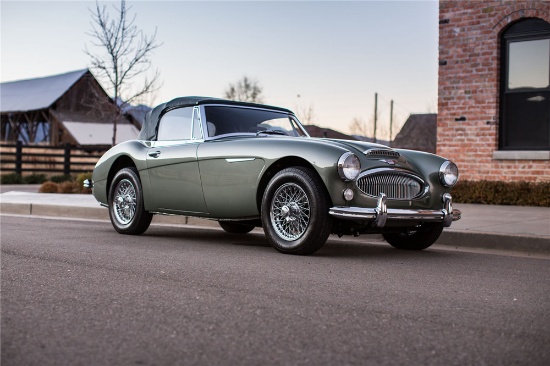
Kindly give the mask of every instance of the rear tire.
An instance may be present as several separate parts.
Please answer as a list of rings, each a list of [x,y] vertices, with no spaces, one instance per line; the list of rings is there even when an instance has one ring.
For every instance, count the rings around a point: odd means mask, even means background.
[[[407,229],[400,233],[383,233],[383,237],[389,244],[398,249],[407,250],[422,250],[427,248],[437,241],[442,232],[444,227],[442,223],[425,223],[413,230]]]
[[[294,167],[284,169],[276,173],[267,186],[262,199],[261,215],[262,225],[269,242],[277,250],[283,253],[305,255],[314,253],[323,246],[332,230],[332,220],[328,213],[330,200],[326,191],[324,184],[313,170],[303,167]]]
[[[153,215],[144,209],[143,200],[143,193],[138,173],[135,168],[124,168],[116,173],[110,186],[108,200],[109,214],[111,222],[116,231],[123,234],[138,235],[146,231],[150,224]]]
[[[248,233],[255,228],[255,226],[247,224],[243,224],[236,222],[223,221],[219,221],[218,223],[222,229],[229,233],[238,234],[244,234]]]

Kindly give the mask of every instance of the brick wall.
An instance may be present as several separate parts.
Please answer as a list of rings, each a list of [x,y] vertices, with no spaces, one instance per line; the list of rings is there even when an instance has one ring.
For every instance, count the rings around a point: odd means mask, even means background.
[[[494,160],[493,154],[498,148],[498,143],[500,56],[500,34],[510,24],[525,17],[541,18],[550,23],[550,1],[511,1],[440,1],[439,50],[439,90],[437,132],[437,153],[454,161],[459,166],[461,179],[471,180],[538,181],[550,181],[550,160]],[[466,117],[466,121],[454,121],[461,116]],[[447,65],[440,65],[443,60],[447,61]],[[449,19],[448,23],[442,23],[443,19]]]

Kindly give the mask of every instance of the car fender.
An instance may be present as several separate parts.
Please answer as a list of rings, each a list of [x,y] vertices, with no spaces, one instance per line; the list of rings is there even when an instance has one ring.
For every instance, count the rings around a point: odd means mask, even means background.
[[[105,205],[108,203],[108,191],[109,179],[116,173],[112,168],[121,167],[118,163],[123,159],[130,159],[132,163],[138,171],[140,178],[144,195],[144,203],[147,208],[147,197],[150,197],[151,186],[150,186],[146,168],[146,159],[148,146],[145,142],[137,140],[130,140],[119,144],[108,150],[97,162],[93,172],[92,179],[94,184],[93,193],[94,197],[101,203]]]

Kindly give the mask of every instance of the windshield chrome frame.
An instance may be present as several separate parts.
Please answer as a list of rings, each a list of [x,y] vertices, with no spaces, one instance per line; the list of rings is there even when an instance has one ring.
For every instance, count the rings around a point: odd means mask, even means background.
[[[201,117],[201,123],[203,130],[203,135],[204,141],[216,140],[229,137],[243,136],[250,137],[260,137],[256,133],[242,132],[232,133],[214,136],[207,136],[208,132],[206,124],[206,116],[205,107],[220,107],[233,108],[248,109],[264,111],[278,113],[285,116],[291,120],[290,122],[295,122],[297,127],[305,136],[288,136],[266,135],[262,135],[262,137],[268,136],[287,137],[293,137],[297,138],[304,137],[310,137],[309,135],[294,113],[290,112],[291,113],[274,109],[247,106],[233,105],[215,103],[209,104],[200,104],[200,112]]]

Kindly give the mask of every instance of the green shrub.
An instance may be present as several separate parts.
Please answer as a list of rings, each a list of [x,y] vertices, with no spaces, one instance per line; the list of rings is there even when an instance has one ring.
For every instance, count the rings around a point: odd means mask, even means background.
[[[501,205],[536,206],[550,207],[550,182],[524,182],[480,181],[460,181],[452,190],[453,202],[460,203],[490,204]]]
[[[83,185],[84,180],[88,179],[91,180],[92,178],[92,174],[91,172],[89,173],[82,173],[77,175],[76,180],[77,185],[80,193],[84,193],[91,194],[92,192],[92,190],[88,188],[84,188]]]
[[[66,175],[62,174],[64,175],[55,175],[51,177],[50,176],[50,181],[57,183],[61,183],[67,181],[73,181],[73,177],[70,175]]]
[[[23,178],[25,183],[28,184],[41,184],[48,180],[45,174],[39,174],[33,173],[33,174],[26,176]]]
[[[39,193],[58,193],[59,189],[59,185],[57,183],[49,181],[47,181],[43,183],[39,189]]]
[[[1,176],[1,184],[21,184],[23,183],[23,179],[21,175],[19,174],[13,173],[9,173],[11,174],[6,174]]]

